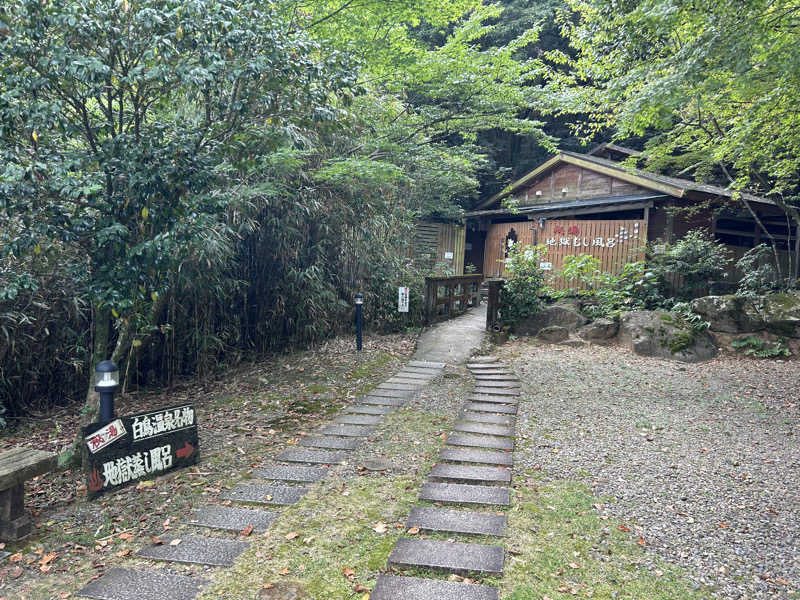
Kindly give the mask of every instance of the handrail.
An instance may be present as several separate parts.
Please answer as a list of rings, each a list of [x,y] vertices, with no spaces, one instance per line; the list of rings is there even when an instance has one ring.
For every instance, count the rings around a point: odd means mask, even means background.
[[[477,306],[480,302],[480,286],[483,280],[483,274],[470,274],[470,275],[426,277],[425,302],[425,319],[427,324],[454,316],[463,312],[470,306]],[[439,292],[443,287],[445,294],[440,296]]]

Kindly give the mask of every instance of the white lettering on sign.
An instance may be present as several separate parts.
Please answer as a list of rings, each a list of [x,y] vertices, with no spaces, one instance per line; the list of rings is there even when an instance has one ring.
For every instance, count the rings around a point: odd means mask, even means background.
[[[103,478],[102,487],[113,487],[142,477],[149,474],[167,470],[172,466],[172,456],[170,444],[154,448],[147,451],[140,452],[103,463]]]
[[[137,441],[154,437],[175,431],[192,427],[195,423],[195,411],[191,405],[169,409],[134,417],[132,428],[133,440]]]
[[[117,419],[85,438],[88,448],[93,454],[104,448],[116,440],[126,435],[126,431],[121,419]]]
[[[398,312],[409,312],[409,287],[398,287]]]
[[[444,258],[449,260],[454,258],[454,253],[452,252],[446,251],[444,254]]]
[[[552,262],[540,262],[540,269],[546,271],[552,271],[553,267],[553,266]]]

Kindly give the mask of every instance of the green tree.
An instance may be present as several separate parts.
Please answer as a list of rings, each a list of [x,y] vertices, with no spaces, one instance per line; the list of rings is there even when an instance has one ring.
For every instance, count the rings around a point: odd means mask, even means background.
[[[289,25],[277,10],[255,2],[212,1],[110,0],[68,2],[12,0],[0,7],[0,20],[14,24],[0,40],[0,206],[6,231],[16,228],[3,249],[18,257],[37,252],[52,239],[79,249],[93,311],[93,363],[109,356],[120,362],[157,327],[167,293],[182,265],[201,254],[209,233],[225,226],[220,217],[231,202],[231,190],[223,186],[225,177],[240,148],[243,132],[275,124],[271,131],[274,147],[290,128],[311,127],[329,117],[331,94],[348,86],[350,73],[336,53],[321,60],[319,47],[301,32],[289,33]],[[86,418],[95,411],[90,401]]]

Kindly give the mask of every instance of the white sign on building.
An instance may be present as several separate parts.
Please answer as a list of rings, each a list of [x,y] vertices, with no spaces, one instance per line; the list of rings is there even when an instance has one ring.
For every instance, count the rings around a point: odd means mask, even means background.
[[[409,312],[409,287],[398,287],[398,312]]]

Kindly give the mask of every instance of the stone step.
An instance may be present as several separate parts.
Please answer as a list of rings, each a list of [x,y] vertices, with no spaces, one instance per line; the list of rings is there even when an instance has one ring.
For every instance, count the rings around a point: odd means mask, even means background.
[[[414,373],[423,374],[432,378],[437,376],[442,373],[442,369],[438,368],[409,367],[407,366],[399,373]]]
[[[494,369],[489,369],[473,370],[472,373],[474,376],[481,375],[495,375],[516,376],[511,370],[503,369],[496,368]]]
[[[437,464],[431,470],[428,478],[462,481],[508,483],[511,481],[511,471],[505,468],[477,466],[453,465],[449,464]]]
[[[394,384],[412,386],[417,388],[425,385],[429,382],[427,378],[421,379],[423,378],[418,379],[406,377],[392,377],[385,382],[385,384]]]
[[[381,575],[370,595],[370,600],[499,600],[499,594],[497,589],[489,586],[410,577]]]
[[[220,538],[172,534],[168,536],[159,536],[163,544],[147,546],[138,552],[135,556],[154,560],[215,566],[232,566],[234,559],[249,547],[250,543]],[[181,540],[174,546],[174,540]]]
[[[468,402],[483,402],[515,405],[519,404],[519,398],[511,396],[502,396],[486,394],[472,394],[467,397]]]
[[[521,388],[521,384],[517,381],[508,380],[504,381],[486,380],[478,379],[476,385],[476,386],[484,388],[510,389],[514,389]]]
[[[497,388],[485,387],[478,385],[472,390],[474,394],[504,395],[507,396],[521,396],[521,389],[505,388]]]
[[[498,425],[483,423],[477,423],[466,421],[460,421],[455,423],[453,429],[459,432],[480,434],[497,436],[512,437],[515,435],[515,427],[504,425]]]
[[[478,356],[470,358],[469,361],[470,364],[478,364],[495,363],[499,362],[499,358],[497,356],[490,355],[486,356]]]
[[[307,493],[308,489],[304,487],[274,485],[254,483],[236,484],[233,488],[221,496],[222,499],[261,504],[268,505],[291,505],[296,503]]]
[[[424,385],[417,382],[411,383],[396,383],[384,382],[375,387],[376,390],[386,390],[399,391],[412,392],[417,390]]]
[[[112,568],[101,577],[91,582],[78,592],[76,596],[98,600],[166,600],[194,600],[207,581],[195,578],[177,575],[145,572],[119,568]]]
[[[388,560],[389,566],[400,568],[427,568],[460,574],[479,573],[500,575],[503,571],[505,553],[502,547],[431,540],[400,538],[397,542]]]
[[[385,415],[394,412],[394,407],[390,406],[380,406],[360,404],[353,404],[345,409],[345,413],[354,414],[381,415]]]
[[[319,481],[327,475],[328,470],[323,468],[300,466],[286,466],[279,465],[260,468],[252,472],[252,478],[294,482],[306,482],[311,483]]]
[[[511,382],[519,382],[519,379],[514,375],[507,375],[475,374],[474,379],[479,382],[491,381],[496,382],[502,382],[506,381]]]
[[[404,391],[377,387],[370,390],[368,397],[380,397],[398,400],[403,400],[408,399],[416,395],[417,391],[415,390],[410,390]]]
[[[382,417],[356,414],[344,414],[337,417],[334,421],[334,423],[346,425],[379,425],[383,421]]]
[[[510,493],[508,489],[494,486],[486,486],[450,483],[424,483],[419,496],[420,500],[458,504],[472,504],[508,506],[510,502]]]
[[[464,411],[497,413],[516,415],[518,411],[518,405],[503,404],[470,402],[464,406]]]
[[[442,370],[446,365],[446,363],[415,360],[407,362],[407,366],[412,367],[416,367]]]
[[[399,372],[393,376],[393,378],[406,379],[413,381],[422,381],[427,382],[434,378],[434,377],[437,372],[433,371],[418,372],[418,371],[405,370]]]
[[[376,427],[347,425],[330,425],[318,431],[318,433],[329,436],[352,437],[358,438],[367,437],[375,431]]]
[[[406,528],[417,527],[422,530],[429,531],[448,532],[466,534],[505,536],[507,527],[507,518],[503,515],[465,511],[450,510],[431,507],[417,507],[412,510],[406,523]]]
[[[301,439],[299,445],[306,447],[345,450],[352,450],[357,449],[363,443],[363,439],[355,438],[346,438],[329,436],[315,437],[309,436]]]
[[[346,458],[346,454],[342,453],[308,450],[287,450],[276,457],[276,460],[284,462],[319,464],[335,464],[343,462]]]
[[[278,517],[278,513],[258,510],[220,506],[208,506],[196,510],[187,523],[194,526],[231,531],[241,531],[250,526],[254,527],[252,531],[261,533],[267,530],[271,522]]]
[[[360,398],[360,403],[377,406],[387,406],[392,407],[401,406],[405,404],[408,400],[394,397],[384,397],[379,395],[375,395],[374,389],[370,394],[370,395]]]
[[[466,364],[467,368],[472,371],[482,371],[503,369],[507,368],[505,364],[500,362],[488,363],[478,363],[470,362]]]
[[[484,435],[460,433],[452,433],[447,437],[446,444],[452,446],[463,446],[504,450],[514,450],[514,445],[513,440],[490,435]]]
[[[472,412],[464,410],[459,413],[459,419],[469,422],[488,423],[502,425],[515,426],[516,422],[516,418],[508,415],[494,414],[482,412]]]
[[[440,451],[439,458],[444,461],[486,464],[505,466],[513,466],[513,453],[496,451],[482,450],[477,450],[465,448],[453,448],[444,448]]]

